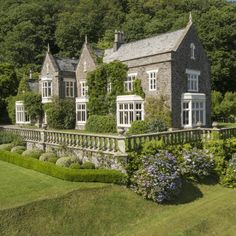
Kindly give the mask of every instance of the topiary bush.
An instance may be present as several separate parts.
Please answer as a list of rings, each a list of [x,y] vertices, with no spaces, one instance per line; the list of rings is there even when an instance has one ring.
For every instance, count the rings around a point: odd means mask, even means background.
[[[95,165],[93,163],[89,162],[84,162],[81,166],[82,169],[95,169]]]
[[[139,170],[134,174],[133,181],[133,188],[135,192],[143,196],[144,198],[152,200],[155,202],[162,203],[166,201],[170,201],[174,199],[180,192],[182,184],[180,175],[178,171],[178,167],[176,158],[173,155],[166,151],[162,151],[154,155],[148,155],[142,157],[142,164]]]
[[[9,144],[1,144],[0,146],[0,150],[10,151],[14,145],[11,143],[7,143]]]
[[[47,161],[52,163],[56,164],[56,163],[58,159],[57,157],[50,157]]]
[[[60,157],[56,162],[56,165],[64,167],[69,167],[71,164],[76,162],[78,160],[74,157],[68,156],[64,157]]]
[[[88,119],[88,120],[85,127],[86,131],[97,133],[116,133],[116,122],[114,117],[110,115],[103,116],[101,115],[91,115]]]
[[[184,150],[183,153],[181,160],[180,167],[181,173],[185,178],[193,180],[199,180],[211,175],[213,173],[214,167],[214,163],[213,156],[208,154],[203,150],[198,149],[194,148],[194,149],[188,151]]]
[[[11,151],[12,152],[19,153],[17,154],[22,154],[26,149],[26,147],[24,146],[16,146],[12,148]]]
[[[47,161],[51,158],[56,158],[57,160],[56,155],[56,154],[52,152],[45,152],[47,153],[43,153],[39,158],[40,161]]]
[[[40,155],[41,157],[42,151],[40,150],[35,149],[31,150],[27,150],[22,153],[22,156],[26,157],[30,157],[35,159],[39,159]]]
[[[73,169],[81,169],[81,165],[78,163],[72,163],[69,167]]]

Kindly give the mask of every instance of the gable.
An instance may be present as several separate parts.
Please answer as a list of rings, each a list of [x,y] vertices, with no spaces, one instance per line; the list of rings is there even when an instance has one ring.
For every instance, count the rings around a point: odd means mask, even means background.
[[[59,69],[52,55],[48,52],[47,53],[44,60],[41,71],[41,76],[44,76],[49,74],[51,75],[56,72],[60,70]]]

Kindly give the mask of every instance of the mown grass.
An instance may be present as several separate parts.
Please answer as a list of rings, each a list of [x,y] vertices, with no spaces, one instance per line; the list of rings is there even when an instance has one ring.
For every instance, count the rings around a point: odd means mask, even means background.
[[[210,183],[207,185],[194,185],[190,183],[185,183],[184,190],[178,200],[171,204],[163,205],[158,205],[150,201],[147,201],[126,188],[114,185],[102,184],[85,184],[67,182],[6,163],[0,161],[0,184],[1,188],[0,201],[0,235],[95,235],[142,235],[146,236],[153,235],[157,236],[180,235],[236,235],[236,190],[224,188],[218,184]]]

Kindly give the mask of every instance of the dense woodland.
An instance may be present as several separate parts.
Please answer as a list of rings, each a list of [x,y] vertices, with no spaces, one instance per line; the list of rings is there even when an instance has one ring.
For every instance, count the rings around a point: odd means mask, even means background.
[[[28,75],[30,68],[34,73],[35,78],[39,72],[49,43],[51,52],[60,56],[78,58],[86,33],[88,36],[88,40],[96,47],[104,49],[112,45],[115,29],[123,30],[125,33],[126,42],[132,41],[185,27],[188,21],[189,12],[191,11],[193,16],[193,22],[199,34],[199,36],[207,53],[212,65],[212,89],[219,91],[223,93],[236,90],[236,51],[235,47],[236,43],[236,4],[221,0],[79,0],[0,0],[0,100],[0,110],[4,105],[5,98],[16,93],[19,81]]]

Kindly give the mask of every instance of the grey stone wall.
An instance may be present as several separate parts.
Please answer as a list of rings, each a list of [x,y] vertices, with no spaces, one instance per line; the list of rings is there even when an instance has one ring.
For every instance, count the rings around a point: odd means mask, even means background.
[[[173,127],[177,128],[181,127],[181,94],[188,92],[187,87],[187,78],[186,69],[199,70],[201,73],[199,77],[199,89],[198,93],[206,93],[206,125],[208,128],[211,124],[210,116],[211,110],[210,105],[211,107],[211,97],[210,92],[211,94],[210,77],[210,67],[209,62],[203,47],[197,35],[196,31],[192,25],[176,52],[173,52],[172,71],[172,79],[171,83],[172,97],[171,96]],[[190,44],[194,42],[195,48],[195,59],[190,59]]]
[[[80,97],[81,97],[81,94],[80,81],[86,80],[87,73],[90,71],[94,70],[96,67],[96,66],[95,62],[88,48],[86,42],[83,46],[80,57],[79,62],[76,69],[76,73],[77,87],[77,96]],[[84,70],[84,64],[86,61],[86,70]]]

